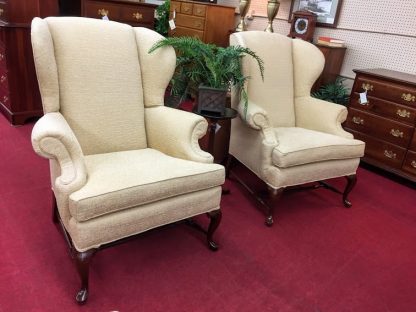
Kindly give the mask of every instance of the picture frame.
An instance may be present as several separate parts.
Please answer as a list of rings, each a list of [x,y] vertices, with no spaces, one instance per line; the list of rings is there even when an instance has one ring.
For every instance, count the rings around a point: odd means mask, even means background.
[[[293,17],[293,12],[301,10],[306,10],[313,13],[317,14],[317,21],[316,26],[321,27],[329,27],[336,28],[341,7],[342,3],[342,0],[292,0],[290,9],[289,18],[288,22],[291,22]]]

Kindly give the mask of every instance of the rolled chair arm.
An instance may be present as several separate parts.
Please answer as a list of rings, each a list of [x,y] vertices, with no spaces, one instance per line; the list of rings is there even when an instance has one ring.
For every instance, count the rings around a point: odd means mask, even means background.
[[[265,144],[277,145],[278,141],[275,135],[274,131],[269,122],[267,113],[264,109],[252,102],[248,102],[247,110],[245,113],[245,108],[244,101],[241,101],[237,107],[239,115],[242,121],[248,126],[253,129],[262,131],[264,138]]]
[[[203,137],[206,133],[208,125],[207,121],[202,117],[192,113],[164,106],[149,107],[145,109],[145,115],[146,129],[149,147],[156,149],[170,156],[199,162],[206,163],[212,163],[214,159],[212,155],[202,150],[199,145],[198,140]]]
[[[304,128],[323,132],[347,138],[353,138],[353,135],[347,132],[343,129],[341,124],[346,120],[348,112],[344,106],[314,98],[309,96],[304,97],[299,97],[295,99],[296,122],[296,126]]]
[[[81,188],[87,182],[87,176],[84,158],[80,145],[71,129],[63,116],[60,113],[54,112],[45,114],[36,124],[33,129],[31,138],[33,147],[36,153],[43,157],[50,159],[55,159],[59,163],[61,175],[55,180],[55,188],[60,192],[69,194]]]

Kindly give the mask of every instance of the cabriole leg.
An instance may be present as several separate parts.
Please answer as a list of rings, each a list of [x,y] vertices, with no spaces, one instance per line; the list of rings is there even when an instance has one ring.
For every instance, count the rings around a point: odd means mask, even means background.
[[[277,202],[281,196],[283,192],[283,188],[277,189],[276,189],[269,187],[268,186],[269,202],[266,207],[267,207],[265,223],[268,227],[272,226],[274,222],[273,217],[274,208]]]
[[[353,204],[349,201],[348,196],[351,191],[354,187],[357,181],[357,178],[355,174],[354,175],[350,175],[345,177],[347,180],[347,184],[344,191],[343,196],[343,203],[346,208],[350,208],[352,205]]]
[[[81,280],[81,287],[76,296],[76,300],[80,305],[85,304],[88,298],[88,293],[89,271],[89,265],[92,257],[95,253],[97,249],[92,249],[82,252],[74,251],[74,259],[77,270]]]
[[[219,250],[218,249],[218,244],[213,241],[213,235],[220,223],[222,217],[222,213],[220,209],[207,213],[210,218],[210,223],[208,229],[207,235],[207,239],[208,247],[213,251]]]

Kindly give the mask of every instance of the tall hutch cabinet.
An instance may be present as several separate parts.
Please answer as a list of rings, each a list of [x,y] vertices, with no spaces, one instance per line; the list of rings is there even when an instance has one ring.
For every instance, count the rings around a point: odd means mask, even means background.
[[[59,7],[58,0],[0,0],[0,111],[11,123],[16,125],[24,123],[29,118],[42,115],[42,108],[40,96],[36,78],[33,58],[30,37],[30,25],[33,18],[37,16],[42,17],[57,15],[59,14]]]

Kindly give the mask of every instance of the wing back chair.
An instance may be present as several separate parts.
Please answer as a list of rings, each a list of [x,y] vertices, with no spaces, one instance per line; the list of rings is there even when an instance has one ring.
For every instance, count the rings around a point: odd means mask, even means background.
[[[83,304],[88,298],[88,273],[90,259],[96,251],[130,236],[164,225],[205,213],[211,217],[206,240],[213,251],[218,247],[213,240],[213,234],[221,219],[220,203],[221,187],[225,178],[224,167],[213,163],[213,157],[199,148],[198,139],[205,134],[207,127],[206,120],[197,115],[163,106],[164,93],[174,71],[176,59],[174,49],[163,48],[149,55],[148,49],[162,37],[154,31],[102,20],[72,17],[52,17],[44,19],[35,18],[32,23],[32,42],[37,75],[45,114],[32,129],[32,146],[39,155],[50,159],[51,183],[55,201],[54,220],[62,225],[81,279],[81,287],[75,299]]]
[[[267,206],[266,215],[266,224],[270,226],[273,222],[273,205],[286,187],[343,176],[347,176],[347,184],[343,194],[344,206],[352,206],[347,196],[356,182],[356,170],[364,150],[364,142],[354,139],[351,134],[343,130],[341,123],[346,119],[347,109],[343,106],[310,97],[311,87],[322,71],[324,64],[324,57],[317,47],[307,42],[299,39],[294,40],[282,35],[256,31],[233,33],[230,38],[231,44],[248,47],[263,59],[265,68],[264,81],[261,77],[255,62],[248,58],[244,58],[241,65],[244,73],[251,78],[247,80],[246,89],[249,103],[245,110],[245,99],[240,99],[236,92],[232,92],[232,104],[239,112],[240,117],[232,120],[229,165],[234,156],[267,184],[272,203]]]

